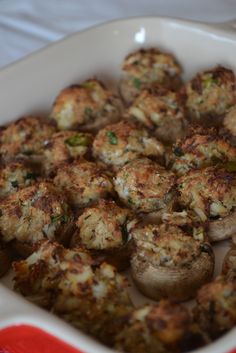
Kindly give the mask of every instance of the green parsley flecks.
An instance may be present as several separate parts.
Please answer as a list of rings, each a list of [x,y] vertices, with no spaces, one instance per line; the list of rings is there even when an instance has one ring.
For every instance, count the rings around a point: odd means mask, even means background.
[[[141,80],[137,78],[133,78],[133,84],[135,88],[140,89],[141,89]]]
[[[32,173],[33,172],[28,172],[25,177],[26,180],[36,180],[37,178],[36,174]]]
[[[77,134],[75,135],[74,135],[65,140],[65,143],[71,147],[82,146],[88,146],[90,142],[90,140],[87,135],[81,134]]]
[[[59,215],[51,216],[51,222],[54,224],[58,222],[65,223],[67,223],[69,219],[69,216],[65,214],[63,215]]]
[[[94,113],[93,112],[92,108],[88,107],[85,107],[84,112],[86,115],[90,116]]]
[[[12,187],[17,188],[19,185],[17,180],[13,180],[15,181],[11,181],[11,183]]]
[[[126,223],[121,226],[122,238],[124,244],[128,242],[130,236],[127,229],[127,225]]]
[[[106,134],[108,138],[110,144],[115,145],[119,144],[118,143],[118,139],[115,133],[111,131],[108,131]]]

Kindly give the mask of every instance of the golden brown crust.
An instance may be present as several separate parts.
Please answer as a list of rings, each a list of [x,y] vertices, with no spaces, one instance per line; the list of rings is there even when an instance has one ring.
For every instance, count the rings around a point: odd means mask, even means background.
[[[3,198],[9,195],[14,193],[18,190],[24,187],[34,184],[39,177],[38,176],[31,168],[27,166],[22,162],[17,161],[15,162],[9,162],[6,166],[2,166],[0,169],[0,198]]]
[[[223,123],[224,127],[228,133],[230,133],[234,138],[236,135],[236,105],[234,105],[227,113],[224,118]]]
[[[108,264],[104,263],[94,270],[90,267],[86,266],[68,266],[59,284],[59,288],[60,292],[55,301],[53,308],[54,313],[55,313],[73,325],[91,335],[107,345],[113,345],[114,336],[122,329],[127,316],[131,312],[132,306],[127,291],[127,281],[122,275],[117,273],[115,268]],[[81,276],[87,275],[87,278],[80,280]]]
[[[154,87],[140,92],[140,93],[129,108],[126,113],[127,118],[137,121],[146,127],[152,130],[156,137],[166,143],[174,143],[178,138],[182,138],[186,135],[187,122],[185,118],[185,111],[181,95],[171,90],[164,89],[163,87]]]
[[[122,97],[127,104],[131,103],[140,92],[143,89],[151,87],[153,85],[159,84],[165,87],[172,88],[176,88],[180,86],[181,81],[180,77],[182,70],[173,55],[162,52],[156,48],[152,48],[148,49],[141,49],[129,54],[125,59],[122,65],[123,75],[120,82],[120,90]]]
[[[180,201],[184,206],[193,210],[199,216],[202,221],[206,221],[210,217],[226,217],[236,205],[236,174],[228,172],[222,169],[218,169],[215,167],[209,167],[201,170],[192,170],[178,179],[177,183],[180,194]]]
[[[44,119],[38,117],[32,116],[25,116],[11,123],[0,131],[0,155],[3,160],[8,160],[16,156],[21,155],[33,157],[42,153],[42,149],[45,141],[47,141],[56,130],[54,125],[50,122]]]
[[[85,129],[83,130],[92,131],[101,128],[107,124],[118,120],[121,113],[121,104],[117,96],[107,89],[103,83],[95,79],[90,79],[79,85],[73,85],[62,90],[57,97],[53,105],[53,108],[51,114],[51,118],[56,121],[57,125],[60,130],[66,130],[76,128]]]
[[[164,208],[168,204],[169,204],[173,197],[172,193],[175,182],[175,175],[156,163],[146,158],[140,158],[129,163],[119,170],[114,179],[115,189],[123,203],[127,206],[139,212],[152,212]]]
[[[146,352],[154,353],[159,352],[163,353],[172,352],[178,352],[186,337],[191,334],[191,319],[187,309],[183,306],[167,300],[163,300],[158,303],[151,305],[146,305],[140,308],[134,309],[124,327],[122,331],[117,336],[115,342],[115,347],[118,351],[133,353],[148,353]]]
[[[67,251],[62,247],[64,246],[52,241],[44,240],[39,242],[36,246],[34,253],[24,260],[18,261],[13,263],[13,268],[15,272],[15,288],[25,296],[31,298],[39,304],[39,305],[49,307],[53,304],[53,294],[52,289],[56,290],[58,282],[61,276],[60,271],[61,265],[65,259],[73,261],[74,265],[78,264],[79,265],[92,265],[92,260],[88,253],[84,250],[76,249],[76,251],[71,250]]]
[[[197,321],[202,329],[210,335],[210,337],[215,338],[235,326],[236,322],[236,284],[235,280],[232,281],[227,279],[225,276],[218,276],[214,281],[210,283],[203,286],[199,291],[197,297],[197,305],[194,311],[196,321]]]
[[[44,147],[42,165],[43,163],[43,169],[47,176],[48,175],[55,174],[57,168],[59,168],[61,164],[70,162],[76,158],[85,155],[88,151],[92,144],[92,135],[87,133],[83,133],[76,131],[63,131],[53,134],[52,136],[47,142]]]
[[[99,200],[99,202],[93,206],[86,208],[76,221],[77,229],[71,240],[71,247],[84,247],[90,251],[93,258],[98,263],[106,262],[116,267],[120,271],[125,270],[129,265],[130,256],[132,249],[132,243],[129,236],[127,228],[127,223],[131,215],[130,210],[118,207],[114,201],[104,200]]]
[[[86,161],[81,159],[82,160],[76,160],[72,163],[63,165],[58,171],[54,179],[54,184],[58,186],[61,190],[65,191],[69,201],[72,206],[76,208],[82,208],[91,205],[99,199],[101,198],[105,198],[113,193],[113,186],[109,176],[106,172],[102,167],[95,163]]]
[[[32,246],[40,240],[43,239],[56,239],[59,241],[65,241],[70,235],[72,217],[71,212],[64,197],[58,191],[52,183],[48,182],[40,182],[30,186],[19,190],[14,194],[7,197],[0,202],[0,208],[1,212],[0,221],[0,230],[3,242],[8,242],[15,240],[21,243],[25,243]]]
[[[112,343],[115,334],[120,331],[123,325],[123,318],[128,315],[132,307],[127,291],[127,281],[122,275],[118,274],[114,268],[108,264],[104,263],[97,267],[91,266],[93,263],[86,251],[79,249],[66,249],[56,243],[44,242],[38,250],[27,259],[14,264],[16,287],[19,291],[37,301],[41,305],[49,307],[52,311],[72,324],[76,327],[98,338],[102,341],[108,344]]]
[[[221,117],[236,103],[235,82],[235,77],[233,71],[222,66],[218,66],[214,68],[197,74],[191,81],[186,84],[184,93],[186,98],[186,105],[189,117],[192,122],[200,122],[206,125],[215,126],[219,125],[222,121]]]
[[[201,254],[201,242],[196,241],[195,239],[188,235],[180,228],[175,226],[164,224],[156,225],[150,224],[143,227],[143,226],[136,225],[129,230],[136,244],[138,253],[143,252],[143,257],[148,259],[154,266],[173,267],[181,267],[190,266],[188,265]]]
[[[230,168],[231,164],[235,162],[235,169],[236,167],[236,148],[230,144],[228,140],[224,137],[220,136],[214,128],[208,129],[196,128],[192,130],[190,135],[184,139],[179,141],[173,146],[172,163],[172,170],[178,173],[178,175],[182,175],[191,169],[198,169],[209,166],[214,165],[225,165],[226,168]]]
[[[164,155],[164,148],[161,142],[160,142],[155,138],[150,136],[150,134],[144,129],[139,127],[133,123],[122,120],[115,124],[107,125],[104,129],[100,130],[95,138],[93,145],[93,152],[94,156],[100,158],[105,164],[111,165],[115,168],[119,168],[128,162],[143,156],[159,158]]]
[[[107,250],[122,247],[127,241],[127,233],[126,224],[130,215],[130,210],[119,208],[114,201],[104,200],[99,200],[98,204],[84,210],[77,220],[76,224],[78,228],[81,242],[87,249],[102,250]]]

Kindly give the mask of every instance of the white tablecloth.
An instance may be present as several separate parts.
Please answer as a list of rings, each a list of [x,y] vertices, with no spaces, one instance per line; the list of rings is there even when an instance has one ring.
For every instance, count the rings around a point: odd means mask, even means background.
[[[102,22],[117,18],[136,16],[155,15],[178,17],[213,22],[223,22],[236,18],[236,0],[130,0],[23,0],[0,0],[0,68],[32,52],[49,44],[50,42],[58,40],[69,34]]]

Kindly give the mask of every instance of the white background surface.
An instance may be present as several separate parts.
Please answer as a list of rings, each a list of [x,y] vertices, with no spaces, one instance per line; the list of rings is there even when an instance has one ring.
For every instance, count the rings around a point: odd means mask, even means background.
[[[0,0],[0,68],[28,54],[49,44],[50,42],[58,40],[72,33],[99,23],[101,23],[112,19],[135,16],[157,15],[178,17],[198,20],[210,22],[223,22],[236,18],[236,0],[130,0],[23,0]]]

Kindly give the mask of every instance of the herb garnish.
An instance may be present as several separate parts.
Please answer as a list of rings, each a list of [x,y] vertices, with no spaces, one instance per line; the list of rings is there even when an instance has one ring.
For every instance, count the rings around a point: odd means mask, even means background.
[[[93,112],[92,108],[88,107],[85,107],[84,112],[86,115],[90,116],[94,113]]]
[[[135,88],[140,89],[141,89],[141,80],[135,77],[134,79],[133,77],[133,84]]]
[[[59,215],[51,216],[51,222],[54,223],[60,222],[63,223],[67,223],[69,219],[69,216],[65,214],[66,215]]]
[[[130,236],[127,229],[127,225],[126,223],[122,225],[121,224],[122,239],[124,244],[126,244],[128,241],[130,237]]]
[[[72,147],[81,146],[88,146],[90,141],[90,140],[87,135],[81,134],[76,134],[66,139],[65,142],[68,145]]]
[[[17,188],[19,185],[17,180],[13,180],[15,181],[11,181],[11,183],[12,187]]]
[[[37,178],[37,176],[33,173],[32,172],[28,172],[25,177],[26,181],[27,179],[36,180]]]
[[[118,139],[115,133],[111,131],[108,131],[106,134],[109,140],[109,143],[113,145],[117,145],[118,143]]]

